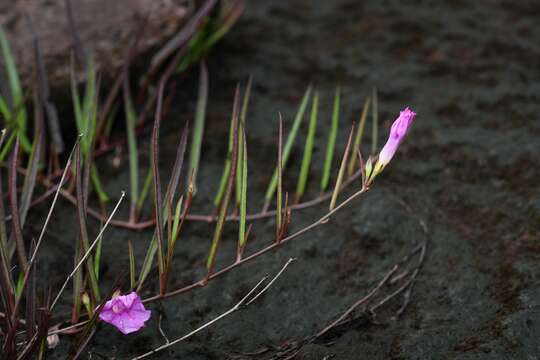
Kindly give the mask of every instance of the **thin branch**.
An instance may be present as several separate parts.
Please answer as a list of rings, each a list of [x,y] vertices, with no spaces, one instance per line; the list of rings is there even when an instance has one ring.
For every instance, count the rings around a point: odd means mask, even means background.
[[[279,243],[275,242],[249,256],[246,257],[214,273],[200,281],[176,290],[163,294],[153,296],[142,301],[145,303],[167,298],[186,292],[198,287],[204,287],[206,283],[226,273],[243,264],[277,248],[283,244],[296,238],[313,229],[314,228],[327,223],[330,217],[351,202],[366,192],[369,189],[364,187],[362,189],[353,194],[336,207],[308,226],[282,239]]]
[[[135,223],[124,220],[111,220],[110,225],[129,229],[139,231],[155,226],[155,218]],[[331,198],[333,190],[324,193],[311,200],[289,206],[291,211],[306,209],[322,203]],[[185,221],[209,222],[210,223],[217,221],[217,216],[213,214],[212,215],[196,214],[187,214]],[[276,216],[276,210],[268,210],[246,215],[246,221],[260,220]],[[358,170],[342,184],[342,189],[344,189],[362,177],[362,171]],[[107,219],[100,212],[88,207],[88,214],[99,221],[103,222]],[[70,192],[62,190],[60,193],[65,199],[74,205],[76,204],[76,199]],[[240,221],[240,215],[232,214],[226,217],[225,221]],[[54,186],[47,180],[42,180],[42,184],[47,187]],[[7,216],[5,220],[10,220],[12,216]],[[20,170],[21,173],[27,173],[23,170]],[[49,196],[51,195],[50,190],[48,190]]]
[[[238,303],[228,310],[215,318],[181,337],[156,348],[144,354],[132,358],[132,360],[139,360],[147,357],[172,346],[189,338],[226,317],[237,311],[244,309],[263,294],[275,282],[294,259],[290,258],[287,262],[262,290],[256,292],[266,279],[268,276],[263,277]],[[251,298],[251,300],[247,300]]]
[[[110,222],[112,218],[115,214],[125,196],[125,192],[122,190],[121,196],[107,220],[97,236],[84,255],[67,278],[61,288],[51,305],[49,311],[52,312],[62,293],[69,282],[79,268],[88,257],[95,246],[101,238],[103,234]]]

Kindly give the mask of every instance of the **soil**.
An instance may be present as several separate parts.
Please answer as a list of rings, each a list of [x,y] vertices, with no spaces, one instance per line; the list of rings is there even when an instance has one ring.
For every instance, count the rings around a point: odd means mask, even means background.
[[[540,191],[539,178],[540,30],[537,23],[540,7],[538,1],[405,1],[353,0],[313,1],[292,0],[286,1],[250,1],[243,17],[209,58],[210,100],[196,208],[202,212],[216,190],[227,144],[228,121],[235,84],[254,75],[253,99],[248,118],[248,149],[250,160],[250,209],[259,210],[268,178],[268,169],[275,163],[278,110],[283,113],[287,130],[306,85],[314,82],[321,95],[322,106],[315,153],[314,174],[308,190],[309,198],[317,195],[334,88],[339,83],[344,94],[339,135],[342,146],[351,122],[358,119],[364,99],[377,87],[381,123],[378,142],[383,142],[390,124],[402,107],[409,106],[419,113],[413,129],[394,159],[367,195],[312,232],[233,271],[208,286],[150,306],[154,315],[143,331],[125,337],[110,326],[101,326],[87,349],[87,358],[128,358],[156,347],[165,342],[157,328],[161,314],[161,329],[173,340],[229,309],[265,274],[277,272],[290,256],[297,259],[261,299],[190,339],[152,357],[167,359],[280,359],[279,351],[319,331],[374,287],[386,272],[419,242],[429,240],[426,260],[412,291],[410,303],[401,317],[393,317],[405,299],[398,297],[368,317],[357,312],[358,320],[339,328],[323,340],[303,345],[295,359],[540,359]],[[189,223],[179,241],[172,284],[187,285],[201,278],[213,228],[204,223]],[[127,239],[135,244],[139,266],[152,232],[133,232],[111,227],[105,235],[102,275],[110,284],[127,265]],[[45,256],[54,256],[55,261],[41,261],[40,266],[55,275],[72,261],[75,215],[68,204],[55,213],[57,221],[51,225]],[[164,180],[171,165],[182,124],[193,117],[194,95],[185,93],[197,83],[189,78],[180,85],[179,96],[164,126],[161,151]],[[106,187],[113,196],[129,184],[126,154],[120,154],[121,167],[108,166]],[[254,223],[255,236],[249,241],[248,254],[272,241],[273,221],[265,220]],[[217,268],[233,260],[236,235],[234,225],[226,227]],[[293,214],[293,229],[301,228],[324,213],[326,204]],[[294,190],[303,144],[298,142],[288,167],[287,189]],[[72,337],[60,336],[60,344],[49,357],[64,360]],[[151,278],[143,295],[149,295],[157,280]],[[418,219],[428,224],[428,236],[423,232]],[[369,153],[369,136],[364,151]]]

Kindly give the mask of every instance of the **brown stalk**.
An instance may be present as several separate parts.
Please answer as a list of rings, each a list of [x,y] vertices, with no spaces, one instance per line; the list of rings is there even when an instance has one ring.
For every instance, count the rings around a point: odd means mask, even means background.
[[[110,224],[114,226],[122,227],[127,229],[139,231],[155,226],[155,218],[134,223],[123,220],[112,220]],[[312,207],[326,201],[331,198],[333,191],[328,191],[311,200],[296,204],[291,205],[289,208],[291,211],[300,210]],[[187,214],[185,221],[195,221],[211,223],[217,221],[217,216],[214,214],[209,215],[197,214]],[[264,219],[276,216],[276,210],[269,210],[247,215],[246,220],[252,221]],[[56,185],[53,185],[48,179],[41,179],[42,184],[49,189],[46,193],[38,198],[42,201],[54,193],[51,189],[56,189]],[[359,169],[349,178],[344,181],[342,185],[342,189],[347,187],[362,177],[362,173]],[[102,222],[107,219],[99,212],[91,208],[88,208],[88,214],[97,220]],[[76,204],[76,198],[68,191],[62,190],[60,193],[65,199],[74,205]],[[228,215],[225,221],[239,221],[240,217],[237,215]],[[19,173],[26,174],[25,169],[18,169]],[[11,220],[11,214],[4,219]]]
[[[252,225],[254,224],[249,224],[246,231],[245,236],[244,246],[238,246],[237,253],[236,262],[238,262],[242,260],[243,253],[244,253],[247,242],[253,226]]]
[[[159,131],[161,119],[162,104],[163,98],[164,83],[161,83],[158,92],[159,93],[155,118],[152,136],[152,145],[151,149],[152,157],[152,165],[155,203],[156,235],[158,257],[158,261],[160,284],[160,293],[165,292],[165,287],[163,275],[164,271],[163,245],[162,212],[162,194],[160,177],[159,172]]]
[[[353,135],[354,133],[354,124],[353,124],[350,132],[345,150],[343,155],[335,185],[330,204],[329,209],[330,211],[334,208],[337,201],[338,195],[342,188],[342,183],[344,179],[347,162]]]
[[[17,195],[17,164],[19,149],[19,138],[18,135],[14,146],[10,163],[10,167],[8,183],[10,203],[12,219],[12,228],[16,246],[16,250],[19,263],[22,272],[26,273],[28,266],[28,262],[21,227]]]

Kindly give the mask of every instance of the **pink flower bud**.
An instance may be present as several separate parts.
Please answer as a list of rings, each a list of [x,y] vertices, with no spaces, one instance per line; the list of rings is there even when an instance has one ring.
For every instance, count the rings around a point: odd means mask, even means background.
[[[376,172],[379,172],[389,163],[396,152],[401,142],[405,136],[416,115],[417,114],[407,107],[399,113],[401,114],[393,123],[391,128],[389,137],[385,145],[380,152],[378,158],[376,169],[380,169]]]
[[[132,292],[127,295],[117,296],[106,302],[99,315],[100,319],[114,326],[125,335],[137,331],[144,326],[144,323],[150,318],[151,312],[145,309],[138,294],[136,292]]]

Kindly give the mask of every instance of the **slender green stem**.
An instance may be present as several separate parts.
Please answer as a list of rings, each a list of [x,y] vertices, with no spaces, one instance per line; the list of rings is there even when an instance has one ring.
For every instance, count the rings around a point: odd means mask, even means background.
[[[189,173],[194,175],[193,176],[195,187],[195,194],[197,190],[196,183],[199,166],[203,136],[206,114],[206,110],[208,95],[208,74],[205,62],[203,60],[200,65],[199,88],[195,116],[195,124],[192,139],[190,157]]]
[[[236,202],[239,206],[241,201],[242,183],[242,175],[243,171],[242,168],[243,164],[242,163],[244,148],[244,142],[242,139],[246,132],[247,116],[247,111],[251,93],[252,78],[250,77],[244,96],[243,101],[242,109],[240,114],[239,125],[239,130],[240,138],[238,152],[238,156],[239,160],[236,175],[236,188],[235,192],[236,196]]]
[[[128,146],[129,159],[130,177],[130,187],[131,203],[132,209],[135,209],[138,202],[139,190],[139,180],[138,157],[137,139],[135,134],[136,120],[136,116],[129,90],[129,85],[126,80],[124,83],[124,99],[126,123],[126,127]]]
[[[321,191],[325,191],[329,185],[334,154],[336,141],[338,130],[339,115],[340,105],[340,91],[339,86],[336,90],[335,94],[332,117],[331,126],[331,130],[328,136],[327,144],[326,148],[325,159],[323,167],[323,175],[321,181]]]
[[[306,91],[303,97],[300,105],[296,115],[291,129],[288,135],[287,139],[283,148],[282,168],[285,167],[291,152],[301,123],[303,119],[304,115],[312,90],[311,84]],[[277,186],[278,176],[278,168],[277,165],[274,172],[270,183],[265,194],[265,199],[267,203],[271,201],[274,195]]]
[[[315,92],[313,99],[308,132],[306,140],[301,168],[296,190],[296,202],[299,202],[303,195],[305,191],[306,186],[309,174],[313,150],[315,134],[316,134],[317,123],[318,113],[318,94],[319,93]]]

